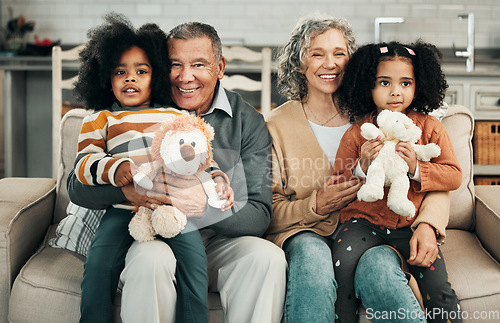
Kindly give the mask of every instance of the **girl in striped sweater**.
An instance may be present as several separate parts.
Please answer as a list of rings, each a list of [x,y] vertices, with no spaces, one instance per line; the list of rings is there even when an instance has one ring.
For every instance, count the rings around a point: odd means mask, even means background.
[[[89,108],[97,111],[84,119],[78,142],[78,152],[75,164],[75,173],[81,182],[88,185],[112,185],[126,189],[133,189],[132,177],[141,163],[151,161],[150,150],[153,135],[160,123],[185,112],[174,108],[165,108],[161,105],[170,103],[168,77],[169,69],[166,36],[156,24],[145,24],[136,31],[125,17],[114,14],[105,17],[105,23],[88,31],[89,41],[80,55],[81,66],[74,93]],[[120,276],[125,264],[125,256],[133,240],[128,231],[128,225],[134,214],[124,206],[128,202],[108,208],[102,219],[88,253],[84,268],[81,303],[81,322],[113,322],[113,302]],[[208,322],[207,295],[208,285],[206,252],[199,232],[188,222],[186,229],[174,238],[167,239],[159,237],[172,248],[177,259],[176,281],[177,287],[176,322]],[[231,209],[234,195],[225,176],[214,164],[211,170],[221,199],[228,198],[221,210]],[[144,191],[138,193],[146,196]]]

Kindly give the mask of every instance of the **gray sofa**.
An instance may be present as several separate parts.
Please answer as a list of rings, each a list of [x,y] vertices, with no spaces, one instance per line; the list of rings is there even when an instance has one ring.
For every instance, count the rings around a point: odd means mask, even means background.
[[[88,112],[76,109],[64,115],[61,125],[61,161],[58,180],[42,178],[5,178],[0,180],[0,289],[0,322],[11,322],[15,323],[40,322],[62,323],[77,322],[79,317],[80,289],[84,260],[82,256],[68,250],[49,247],[46,242],[53,236],[58,222],[66,216],[65,211],[68,200],[65,183],[67,174],[72,167],[76,149],[76,141],[82,119]],[[463,180],[460,189],[451,193],[451,213],[445,242],[442,249],[447,265],[450,280],[459,298],[462,310],[468,317],[464,322],[473,322],[475,315],[490,315],[488,322],[500,321],[500,186],[474,186],[472,179],[472,152],[473,116],[464,106],[450,106],[443,122],[449,133],[463,170]],[[210,322],[223,322],[223,314],[217,294],[209,294]],[[119,314],[120,296],[118,292],[116,299],[116,313]],[[118,323],[120,315],[115,315]]]

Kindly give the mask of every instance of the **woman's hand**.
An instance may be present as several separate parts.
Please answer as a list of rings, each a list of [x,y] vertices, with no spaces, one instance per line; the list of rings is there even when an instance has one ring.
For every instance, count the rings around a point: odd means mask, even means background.
[[[436,236],[434,228],[430,225],[426,223],[420,223],[415,230],[410,241],[410,257],[407,261],[409,265],[424,267],[430,267],[435,260],[438,255],[438,250]]]
[[[400,142],[395,147],[396,151],[408,165],[409,169],[409,173],[413,175],[414,177],[417,165],[417,163],[416,152],[411,144],[407,142]]]
[[[362,179],[358,177],[353,177],[344,181],[341,175],[332,175],[325,183],[321,189],[317,191],[316,200],[316,213],[323,215],[340,209],[353,200],[362,184]]]
[[[358,161],[364,173],[366,174],[371,163],[378,155],[379,151],[383,148],[383,141],[379,135],[378,137],[372,140],[369,140],[362,144],[361,149],[359,161]]]

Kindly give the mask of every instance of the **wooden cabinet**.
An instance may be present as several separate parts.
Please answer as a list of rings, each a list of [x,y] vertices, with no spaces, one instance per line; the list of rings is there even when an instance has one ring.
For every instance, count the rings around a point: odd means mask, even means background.
[[[476,129],[474,139],[475,160],[474,169],[474,173],[477,178],[477,183],[491,184],[500,182],[500,165],[495,158],[491,156],[487,157],[488,154],[500,154],[498,139],[500,136],[498,124],[500,126],[500,67],[497,74],[494,70],[482,73],[451,73],[447,74],[447,79],[449,86],[446,94],[445,101],[449,104],[460,104],[469,108],[475,117],[476,123]]]

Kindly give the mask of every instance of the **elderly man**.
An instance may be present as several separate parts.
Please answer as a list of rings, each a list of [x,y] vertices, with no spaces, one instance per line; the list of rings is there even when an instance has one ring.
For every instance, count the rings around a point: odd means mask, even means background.
[[[286,279],[286,260],[282,250],[270,242],[261,238],[271,219],[272,208],[270,157],[272,141],[262,116],[236,93],[223,89],[219,80],[223,77],[226,63],[222,53],[221,41],[215,29],[203,23],[193,22],[178,25],[168,34],[168,49],[171,66],[170,78],[172,99],[176,106],[201,116],[215,128],[215,138],[213,142],[215,159],[224,172],[231,175],[231,185],[235,192],[234,213],[228,215],[207,206],[205,194],[200,183],[189,180],[183,180],[165,175],[164,183],[157,183],[151,192],[137,191],[132,184],[122,188],[108,186],[94,187],[81,185],[71,173],[68,179],[68,191],[73,202],[89,208],[104,208],[124,200],[151,207],[162,204],[173,204],[193,219],[201,230],[208,258],[209,290],[219,292],[226,321],[231,322],[279,322],[282,316]],[[175,282],[176,259],[170,247],[159,239],[151,242],[133,244],[129,250],[121,277],[123,284],[122,311],[121,315],[124,322],[173,322],[175,318],[176,289]]]

